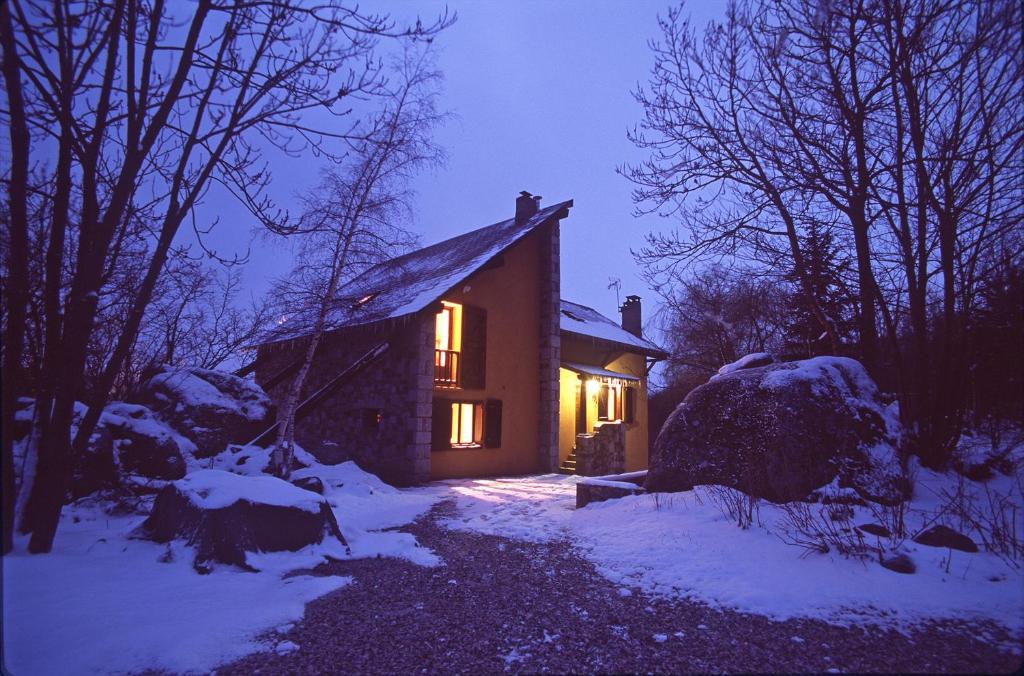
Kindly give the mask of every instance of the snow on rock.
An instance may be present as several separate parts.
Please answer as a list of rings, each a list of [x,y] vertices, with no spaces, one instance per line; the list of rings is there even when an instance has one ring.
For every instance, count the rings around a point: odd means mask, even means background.
[[[218,470],[200,470],[164,487],[156,498],[151,514],[138,530],[138,535],[161,543],[180,538],[196,548],[194,564],[199,572],[206,572],[215,561],[251,569],[253,565],[248,559],[248,552],[296,551],[323,541],[326,536],[332,536],[346,546],[333,511],[321,497],[278,478],[267,476],[249,477]]]
[[[917,563],[916,575],[901,575],[885,569],[875,561],[845,558],[834,553],[814,554],[785,543],[779,536],[785,527],[783,509],[768,502],[760,507],[760,524],[743,531],[719,511],[701,486],[691,493],[636,495],[574,509],[574,481],[558,474],[504,479],[456,480],[431,489],[455,494],[458,513],[444,522],[447,527],[531,541],[567,540],[612,584],[667,598],[686,598],[778,619],[814,618],[840,624],[872,624],[900,628],[931,619],[993,620],[1024,636],[1024,571],[992,552],[961,553],[919,545],[908,539],[901,548]],[[919,470],[917,491],[906,512],[908,532],[915,532],[933,521],[944,491],[957,491],[958,477]],[[853,524],[871,519],[870,508],[854,505]],[[983,499],[985,489],[1004,490],[991,484],[967,486]]]
[[[174,483],[174,487],[185,496],[197,508],[210,510],[228,507],[239,501],[247,501],[256,504],[295,508],[312,513],[318,512],[322,499],[310,492],[297,487],[286,481],[269,475],[248,477],[219,470],[209,469],[194,472]]]
[[[775,359],[771,354],[762,352],[748,354],[733,362],[723,365],[712,378],[749,368],[755,368],[775,363]]]
[[[160,372],[150,378],[141,388],[140,403],[148,405],[160,416],[196,444],[198,456],[205,457],[220,452],[230,443],[248,442],[273,422],[273,408],[271,400],[261,388],[252,381],[223,372],[197,368],[175,367],[165,365]]]
[[[732,370],[693,390],[669,417],[655,441],[646,488],[650,491],[688,490],[695,485],[718,484],[736,488],[750,495],[778,502],[798,500],[839,476],[841,485],[852,487],[866,499],[892,504],[904,499],[907,490],[896,452],[902,434],[897,413],[886,404],[863,367],[853,359],[837,357],[818,357],[813,359]]]

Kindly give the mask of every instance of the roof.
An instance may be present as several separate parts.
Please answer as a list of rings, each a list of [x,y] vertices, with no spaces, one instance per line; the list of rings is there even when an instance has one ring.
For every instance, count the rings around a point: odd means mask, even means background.
[[[335,307],[330,310],[326,327],[328,331],[350,326],[358,326],[417,313],[442,298],[444,294],[535,229],[552,220],[564,218],[573,204],[572,199],[541,209],[526,221],[518,224],[514,218],[483,227],[381,263],[366,270],[337,291]],[[301,337],[310,331],[313,323],[310,317],[297,312],[284,323],[268,332],[261,342],[267,343]]]
[[[620,325],[592,308],[561,299],[560,327],[561,331],[615,344],[629,351],[639,352],[662,360],[668,356],[667,352],[648,340],[634,335],[624,329]]]
[[[635,376],[605,369],[596,366],[564,361],[560,365],[562,367],[581,374],[605,378],[613,378],[628,381],[638,382],[640,378]]]

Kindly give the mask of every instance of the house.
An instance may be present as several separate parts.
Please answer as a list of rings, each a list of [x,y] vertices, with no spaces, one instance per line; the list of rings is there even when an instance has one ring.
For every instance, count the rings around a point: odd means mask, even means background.
[[[296,439],[305,448],[327,461],[350,458],[394,484],[407,485],[432,479],[566,471],[595,474],[644,468],[647,463],[647,373],[654,362],[668,355],[642,336],[640,298],[630,295],[623,306],[621,326],[590,308],[560,299],[559,226],[574,203],[567,201],[541,208],[540,198],[524,192],[516,199],[515,217],[377,264],[342,287],[303,390]],[[270,333],[258,350],[255,379],[276,401],[281,402],[307,345],[303,319],[294,316]]]

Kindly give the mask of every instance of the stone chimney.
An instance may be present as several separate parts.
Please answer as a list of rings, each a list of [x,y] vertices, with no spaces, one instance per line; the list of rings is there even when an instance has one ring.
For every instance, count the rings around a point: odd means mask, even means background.
[[[622,316],[621,323],[623,329],[636,336],[642,338],[642,321],[641,300],[639,296],[635,295],[628,295],[620,310]]]
[[[523,223],[537,213],[540,207],[541,196],[535,196],[526,191],[521,191],[519,196],[516,200],[515,221],[518,223]]]

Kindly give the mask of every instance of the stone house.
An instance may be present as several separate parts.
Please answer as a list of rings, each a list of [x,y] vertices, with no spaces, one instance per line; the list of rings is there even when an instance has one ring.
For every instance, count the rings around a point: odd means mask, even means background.
[[[668,355],[642,336],[640,298],[630,295],[623,306],[621,326],[590,308],[560,299],[559,226],[572,206],[572,200],[540,208],[540,198],[524,193],[516,200],[515,217],[377,264],[342,287],[303,390],[296,437],[302,446],[327,462],[350,458],[394,484],[407,485],[433,479],[562,471],[597,474],[647,467],[647,375],[652,364]],[[307,344],[299,321],[286,321],[257,348],[256,380],[277,402],[282,400]]]

